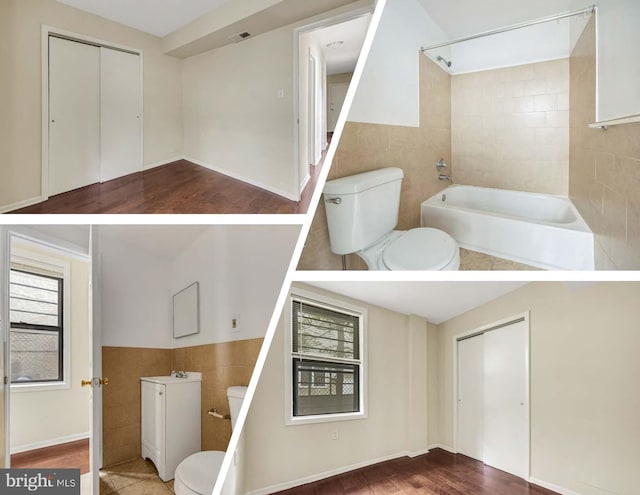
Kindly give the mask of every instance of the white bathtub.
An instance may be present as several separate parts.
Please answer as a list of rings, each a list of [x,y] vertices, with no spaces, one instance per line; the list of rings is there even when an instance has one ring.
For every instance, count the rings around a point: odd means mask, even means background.
[[[438,228],[447,232],[457,240],[461,247],[545,269],[594,270],[594,241],[593,234],[569,199],[564,197],[462,185],[453,185],[423,202],[421,208],[421,226]]]

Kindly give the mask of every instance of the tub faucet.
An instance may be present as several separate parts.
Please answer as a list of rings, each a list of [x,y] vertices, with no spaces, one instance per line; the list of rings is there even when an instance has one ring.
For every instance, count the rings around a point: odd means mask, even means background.
[[[451,179],[450,175],[444,174],[439,174],[439,180],[447,180],[452,183],[453,183],[452,179]]]
[[[186,371],[181,370],[179,371],[171,371],[171,375],[176,377],[177,378],[187,378],[188,376],[186,372]]]

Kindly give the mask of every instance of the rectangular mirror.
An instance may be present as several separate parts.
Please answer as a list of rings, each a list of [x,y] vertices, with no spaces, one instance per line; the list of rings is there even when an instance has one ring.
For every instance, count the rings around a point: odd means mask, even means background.
[[[173,296],[173,337],[178,338],[199,333],[199,283],[195,282]]]

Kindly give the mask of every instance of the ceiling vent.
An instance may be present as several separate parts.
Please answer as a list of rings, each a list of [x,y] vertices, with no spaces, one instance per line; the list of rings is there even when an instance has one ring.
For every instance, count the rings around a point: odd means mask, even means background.
[[[237,43],[251,37],[251,34],[247,32],[243,32],[232,36],[229,38],[231,42]]]

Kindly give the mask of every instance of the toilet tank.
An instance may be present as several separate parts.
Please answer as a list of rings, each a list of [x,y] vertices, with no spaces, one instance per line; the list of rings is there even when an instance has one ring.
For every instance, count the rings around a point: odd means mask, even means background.
[[[394,229],[398,221],[401,186],[403,171],[399,168],[385,168],[328,181],[324,188],[324,199],[332,253],[340,255],[356,252],[367,247]]]
[[[234,386],[227,389],[227,394],[229,405],[230,410],[231,422],[232,429],[235,428],[236,421],[237,421],[242,404],[247,391],[247,387],[241,386]]]

